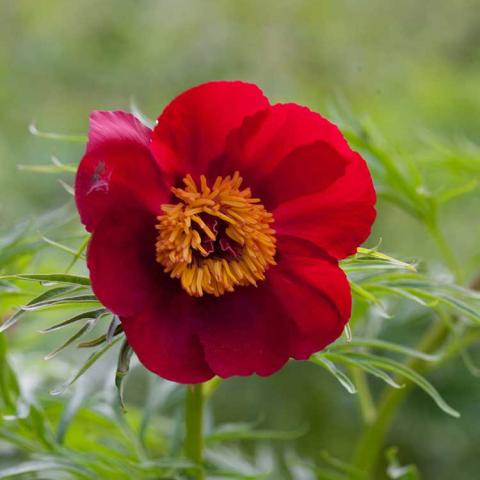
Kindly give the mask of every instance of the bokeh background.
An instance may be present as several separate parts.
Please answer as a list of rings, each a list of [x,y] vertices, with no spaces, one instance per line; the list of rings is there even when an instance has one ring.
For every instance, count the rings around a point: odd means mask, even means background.
[[[0,231],[5,232],[21,220],[32,219],[69,201],[66,193],[53,177],[17,169],[19,164],[46,164],[52,154],[69,164],[79,161],[84,145],[54,142],[29,135],[28,126],[34,120],[39,130],[85,134],[89,112],[96,109],[128,109],[132,99],[147,116],[154,119],[173,96],[192,85],[214,79],[241,79],[259,84],[272,101],[293,101],[334,117],[337,106],[347,104],[356,117],[374,122],[392,150],[416,162],[432,190],[479,176],[478,139],[480,128],[480,3],[474,0],[427,0],[421,1],[359,0],[240,0],[110,0],[46,1],[0,0]],[[292,364],[270,379],[233,379],[222,385],[213,402],[215,418],[221,421],[251,421],[286,430],[309,426],[306,434],[291,442],[305,457],[316,458],[324,448],[339,458],[348,458],[360,423],[356,401],[325,373],[308,364]],[[436,371],[431,380],[462,414],[461,420],[447,417],[422,393],[414,393],[403,406],[387,442],[400,447],[404,460],[417,464],[426,479],[478,479],[480,428],[480,384],[458,360]],[[381,201],[378,222],[370,240],[371,247],[382,239],[381,250],[405,259],[423,259],[435,267],[442,258],[421,225],[401,211]],[[466,271],[472,275],[479,266],[480,196],[474,187],[471,192],[450,203],[442,213],[442,225]],[[41,361],[46,339],[35,336],[31,324],[12,333],[11,350],[36,375],[46,374]],[[406,339],[415,338],[415,327],[393,317],[390,333]],[[132,382],[127,396],[134,404],[142,399],[142,379]],[[466,152],[462,163],[455,164],[452,152]],[[61,360],[67,371],[69,358]],[[65,262],[61,256],[49,262]]]

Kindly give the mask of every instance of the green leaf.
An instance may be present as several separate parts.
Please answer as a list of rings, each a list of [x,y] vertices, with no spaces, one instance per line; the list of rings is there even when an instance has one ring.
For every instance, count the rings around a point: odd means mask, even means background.
[[[53,299],[26,305],[22,307],[22,310],[29,311],[34,311],[67,304],[70,305],[88,303],[99,303],[95,295],[89,294],[78,295],[58,298],[59,299]]]
[[[62,164],[62,166],[52,165],[32,165],[18,164],[17,166],[19,170],[24,171],[38,173],[53,173],[55,174],[68,172],[69,173],[76,173],[77,167],[73,165],[66,165]]]
[[[103,335],[91,340],[83,342],[78,345],[78,348],[90,348],[101,345],[103,343],[107,342],[107,334],[103,334]],[[111,343],[111,339],[117,335],[123,332],[123,329],[121,325],[117,325],[117,326],[111,336],[110,341]]]
[[[6,275],[1,275],[0,279],[12,279],[36,281],[44,282],[63,283],[73,284],[77,285],[90,286],[90,279],[85,276],[65,274],[59,273],[61,274],[28,274]]]
[[[101,349],[91,354],[83,365],[73,377],[68,381],[61,386],[54,389],[49,393],[54,396],[63,394],[67,388],[76,382],[90,367],[94,365],[96,361],[115,345],[121,338],[117,338],[111,343],[106,345]]]
[[[348,376],[334,364],[334,363],[323,356],[314,355],[310,359],[311,362],[322,367],[331,373],[347,391],[347,392],[354,395],[357,391],[355,386]]]
[[[440,299],[440,301],[449,306],[468,317],[476,323],[480,323],[480,308],[474,309],[464,302],[460,300],[449,295],[443,295]]]
[[[48,244],[60,250],[75,256],[76,255],[76,251],[60,243],[50,239],[47,237],[43,235],[41,235],[42,240],[46,242]]]
[[[426,307],[433,308],[439,303],[439,300],[436,298],[426,302],[425,295],[419,295],[409,290],[404,289],[395,287],[392,287],[380,284],[378,285],[372,284],[368,284],[363,286],[364,287],[377,293],[401,297],[419,304]]]
[[[130,362],[133,352],[131,348],[126,339],[122,343],[118,358],[117,368],[115,376],[115,384],[117,388],[119,399],[120,405],[123,411],[126,411],[124,399],[124,384],[125,378],[128,373],[130,366]]]
[[[104,308],[99,308],[101,309],[96,309],[83,312],[68,319],[60,323],[54,325],[48,328],[41,331],[40,333],[49,333],[61,329],[81,320],[86,319],[97,318],[108,311]]]
[[[8,425],[8,428],[0,428],[0,439],[13,446],[25,452],[31,452],[33,453],[38,451],[38,444],[23,434],[18,434],[12,431],[11,425]]]
[[[377,251],[374,249],[369,249],[361,247],[357,247],[357,255],[360,255],[360,258],[365,257],[383,261],[392,265],[398,268],[406,269],[411,271],[416,272],[416,269],[414,265],[398,260],[392,257]]]
[[[392,270],[397,271],[399,267],[393,264],[378,261],[356,260],[351,257],[347,259],[342,261],[341,264],[342,269],[347,273],[360,272],[370,272],[375,273],[381,271],[387,271]]]
[[[25,314],[28,309],[27,307],[35,305],[56,297],[65,293],[72,291],[75,287],[71,286],[63,287],[57,287],[44,292],[33,299],[20,309],[3,323],[0,327],[0,333],[8,329],[13,325],[17,323],[21,316]]]
[[[44,357],[45,360],[49,360],[54,357],[74,342],[93,328],[95,324],[98,319],[98,317],[88,319],[86,323],[73,335],[65,341],[62,345],[51,352]]]
[[[397,383],[395,380],[382,370],[368,363],[356,360],[347,355],[325,352],[321,355],[329,360],[343,363],[347,365],[356,367],[360,368],[374,376],[382,380],[389,385],[394,388],[403,388],[404,386]]]
[[[349,279],[349,283],[353,294],[357,295],[357,296],[366,301],[377,305],[381,305],[381,303],[379,299],[374,295],[370,292],[361,286]]]
[[[51,429],[49,421],[45,414],[43,410],[30,402],[28,405],[28,410],[27,425],[30,432],[34,433],[41,444],[49,450],[54,449],[54,438],[53,433]]]
[[[56,460],[40,460],[38,461],[28,461],[9,467],[0,470],[0,479],[8,479],[29,474],[36,476],[40,472],[50,471],[69,472],[77,474],[79,478],[87,479],[92,477],[88,476],[88,471],[70,464]],[[28,478],[34,478],[33,476]]]
[[[351,352],[350,357],[373,366],[386,370],[391,371],[414,383],[430,396],[441,410],[450,415],[456,418],[460,417],[460,413],[449,406],[432,384],[425,378],[409,367],[401,363],[386,357],[380,357],[366,353],[356,352]]]
[[[15,374],[11,367],[7,357],[7,342],[4,334],[0,334],[0,398],[8,409],[12,411],[16,410],[16,400],[20,394],[20,391],[17,379]]]
[[[72,196],[75,196],[75,191],[74,187],[67,183],[61,179],[58,179],[58,182],[67,193]]]
[[[68,273],[82,256],[87,247],[90,240],[90,236],[86,236],[81,243],[76,252],[76,254],[66,269],[65,273]]]
[[[87,136],[83,135],[73,135],[39,131],[34,123],[29,124],[29,131],[32,135],[47,139],[58,140],[70,142],[79,142],[84,143],[88,140]]]
[[[117,315],[113,315],[112,321],[111,322],[107,330],[106,337],[106,342],[109,343],[111,342],[113,338],[117,333],[116,334],[118,327],[122,325],[121,324],[119,317]]]
[[[429,362],[437,361],[441,359],[441,354],[429,354],[398,344],[378,339],[372,339],[356,337],[347,343],[338,343],[332,344],[329,348],[329,350],[344,350],[349,351],[357,347],[365,347],[377,349],[394,353],[398,353],[406,356],[420,359]]]

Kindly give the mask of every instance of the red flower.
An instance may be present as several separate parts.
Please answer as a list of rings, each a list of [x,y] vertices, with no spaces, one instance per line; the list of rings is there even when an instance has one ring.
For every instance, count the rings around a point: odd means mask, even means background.
[[[76,200],[81,219],[92,236],[88,252],[88,265],[94,292],[105,306],[120,317],[129,343],[145,367],[167,379],[183,383],[203,382],[215,375],[269,375],[281,368],[289,358],[305,359],[338,338],[351,314],[351,289],[337,261],[353,253],[368,236],[375,217],[375,191],[364,159],[350,149],[337,127],[318,114],[295,104],[270,104],[256,86],[240,82],[211,82],[192,88],[174,99],[160,116],[153,132],[128,112],[93,112],[90,119],[89,141],[76,178]]]

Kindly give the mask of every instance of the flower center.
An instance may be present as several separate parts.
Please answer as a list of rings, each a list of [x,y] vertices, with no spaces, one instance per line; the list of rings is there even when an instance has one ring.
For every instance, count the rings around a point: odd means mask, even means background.
[[[158,217],[156,251],[156,259],[172,277],[180,279],[181,285],[190,295],[199,297],[206,293],[219,296],[227,291],[232,292],[236,286],[256,285],[257,281],[265,279],[265,270],[271,265],[275,265],[274,257],[276,250],[275,231],[270,227],[274,217],[260,203],[260,199],[252,197],[250,188],[241,189],[242,179],[237,171],[233,176],[218,177],[210,188],[207,183],[206,176],[201,175],[199,187],[189,174],[183,180],[184,188],[171,187],[173,194],[179,199],[179,203],[162,205],[163,215]]]

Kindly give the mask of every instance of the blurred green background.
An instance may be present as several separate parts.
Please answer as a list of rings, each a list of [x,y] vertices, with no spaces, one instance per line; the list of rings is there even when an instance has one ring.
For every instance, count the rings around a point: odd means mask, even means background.
[[[357,118],[370,118],[385,137],[390,149],[417,163],[432,191],[479,175],[478,151],[467,143],[477,141],[480,128],[480,2],[473,0],[402,0],[329,0],[229,0],[80,0],[73,2],[58,0],[0,0],[0,230],[6,232],[13,224],[65,203],[69,197],[53,177],[18,170],[17,164],[46,164],[52,154],[67,163],[77,163],[84,145],[54,142],[32,137],[27,128],[33,120],[40,130],[85,134],[89,112],[96,109],[128,109],[132,97],[146,115],[155,119],[169,99],[190,86],[213,79],[240,79],[258,83],[272,101],[294,101],[331,116],[337,104],[347,102]],[[285,430],[308,424],[308,434],[295,441],[301,453],[314,459],[323,449],[347,459],[360,422],[355,399],[342,391],[335,381],[311,365],[293,364],[269,379],[233,379],[223,384],[214,401],[214,415],[220,421],[254,421],[261,418],[265,424]],[[433,379],[438,388],[463,414],[459,421],[445,416],[424,395],[415,393],[403,407],[388,442],[400,446],[406,461],[418,464],[426,479],[478,479],[480,460],[478,456],[480,385],[457,361],[435,372]],[[374,245],[382,238],[382,251],[409,259],[423,258],[435,268],[440,256],[421,225],[397,209],[380,202],[378,223],[368,245]],[[476,190],[450,203],[443,213],[442,225],[469,275],[478,270],[480,230],[480,196]],[[43,361],[40,350],[46,349],[44,339],[35,339],[32,329],[16,332],[12,347],[18,356],[28,348],[26,366]],[[400,318],[392,324],[391,335],[408,338],[410,331]],[[451,163],[450,147],[465,152],[464,163]],[[131,402],[141,399],[141,382],[131,384]]]

